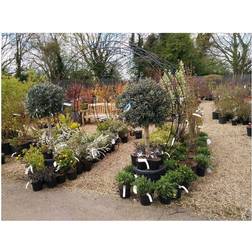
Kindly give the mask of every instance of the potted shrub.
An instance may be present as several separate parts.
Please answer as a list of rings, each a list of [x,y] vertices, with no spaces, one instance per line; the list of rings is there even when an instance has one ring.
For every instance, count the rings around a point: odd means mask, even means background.
[[[210,156],[210,152],[208,148],[209,147],[199,147],[201,146],[197,147],[196,152],[197,154],[201,154],[205,155]]]
[[[248,124],[246,130],[247,128],[247,136],[250,136],[251,138],[251,126],[252,124],[250,123]]]
[[[189,188],[190,184],[197,179],[197,177],[194,172],[193,172],[191,168],[190,168],[185,165],[180,165],[178,169],[176,170],[179,174],[181,178],[180,185],[185,186],[183,187]]]
[[[181,195],[182,189],[180,189],[180,185],[182,185],[184,180],[184,179],[181,173],[180,173],[176,170],[170,170],[172,171],[168,171],[164,177],[166,177],[167,181],[168,181],[172,184],[175,184],[176,186],[177,191],[176,196],[175,198],[178,199],[182,196]]]
[[[212,114],[212,119],[214,120],[219,119],[220,113],[219,111],[213,111]]]
[[[118,182],[119,186],[120,197],[123,198],[128,198],[130,197],[130,193],[131,185],[134,180],[134,175],[132,173],[125,170],[123,170],[119,172],[116,177],[116,181]]]
[[[57,153],[55,160],[56,160],[56,164],[58,168],[58,171],[60,171],[60,173],[65,173],[67,177],[69,180],[73,180],[77,178],[77,174],[76,165],[77,161],[75,155],[74,157],[74,152],[70,149],[66,147],[67,148],[63,148],[59,153]]]
[[[168,159],[164,161],[164,164],[167,170],[176,170],[178,168],[178,164],[177,160],[173,159]]]
[[[44,175],[45,170],[44,159],[43,155],[40,150],[40,149],[33,146],[31,146],[29,150],[25,150],[24,153],[24,160],[27,166],[27,171],[29,179],[30,178],[33,190],[36,191],[38,191],[43,189]]]
[[[52,167],[47,167],[45,168],[44,177],[44,181],[46,184],[48,188],[54,188],[57,184],[57,180],[56,176],[57,176],[54,171],[54,168]]]
[[[134,134],[136,139],[142,139],[142,130],[140,129],[136,129],[135,131],[134,129]]]
[[[226,124],[227,122],[227,117],[224,115],[226,114],[220,113],[218,120],[219,123],[222,124]]]
[[[162,204],[170,204],[172,199],[176,198],[177,192],[177,188],[176,184],[170,182],[167,178],[168,177],[162,176],[155,184],[155,190],[157,193],[159,199]]]
[[[143,176],[138,176],[133,183],[133,185],[135,185],[137,189],[137,194],[139,195],[140,199],[140,203],[145,206],[150,205],[153,201],[153,197],[152,195],[154,191],[154,185],[152,181]]]
[[[208,167],[210,162],[209,157],[208,155],[201,154],[197,154],[194,159],[197,163],[196,170],[196,174],[199,176],[205,176],[205,171]]]
[[[150,124],[160,124],[164,123],[168,115],[169,109],[171,102],[167,99],[169,97],[163,87],[162,87],[153,80],[149,78],[144,79],[140,79],[139,82],[129,85],[123,94],[118,97],[118,107],[123,110],[123,115],[126,121],[132,125],[132,127],[144,127],[144,139],[146,151],[151,160],[152,158],[149,154],[150,150],[149,127]],[[153,157],[153,159],[157,158],[153,156]]]
[[[127,143],[128,141],[128,128],[126,127],[124,128],[122,128],[118,133],[119,136],[122,142],[123,143]]]

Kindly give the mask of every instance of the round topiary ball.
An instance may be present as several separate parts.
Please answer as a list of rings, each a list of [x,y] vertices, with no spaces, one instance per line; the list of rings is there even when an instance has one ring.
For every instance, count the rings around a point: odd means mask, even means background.
[[[27,95],[26,106],[27,104],[27,109],[31,117],[41,118],[50,116],[61,111],[64,97],[64,93],[62,88],[56,85],[52,84],[40,84],[33,86],[29,91]]]
[[[135,126],[145,127],[151,124],[159,124],[163,123],[166,119],[168,115],[171,104],[169,97],[166,91],[158,84],[153,80],[149,78],[139,80],[137,83],[130,84],[122,95],[118,97],[118,107],[124,110],[124,114],[126,121]]]

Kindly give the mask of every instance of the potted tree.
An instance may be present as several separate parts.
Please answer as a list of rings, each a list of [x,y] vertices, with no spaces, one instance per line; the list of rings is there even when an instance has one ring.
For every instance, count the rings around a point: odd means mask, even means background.
[[[149,78],[144,79],[140,79],[139,82],[129,85],[125,91],[122,95],[118,97],[118,107],[123,110],[123,115],[126,121],[134,127],[144,127],[144,140],[146,152],[146,157],[147,161],[154,165],[156,169],[160,167],[153,164],[156,162],[160,164],[160,158],[155,156],[152,152],[150,154],[149,124],[160,124],[164,123],[167,118],[170,104],[167,93],[162,86],[158,84],[153,80]],[[153,167],[148,167],[146,163],[146,169]]]
[[[27,166],[27,172],[28,176],[31,181],[32,187],[34,191],[39,191],[43,189],[44,177],[45,167],[44,163],[44,159],[43,155],[40,150],[40,149],[33,146],[31,146],[29,150],[25,150],[24,153],[24,160]]]
[[[130,193],[131,185],[134,180],[134,175],[132,173],[125,170],[123,170],[119,172],[116,177],[116,181],[118,182],[119,186],[120,197],[123,198],[128,198],[130,197]]]
[[[137,194],[139,195],[140,199],[140,203],[145,206],[151,205],[151,204],[153,201],[153,199],[154,185],[152,181],[143,176],[138,176],[133,183],[134,187],[135,185],[137,189]]]
[[[162,204],[170,204],[172,199],[175,198],[176,198],[177,191],[177,187],[176,184],[172,183],[168,180],[166,176],[162,176],[155,184],[155,190],[157,193],[159,199]]]
[[[205,176],[205,171],[209,165],[210,162],[209,157],[208,155],[201,154],[197,154],[194,159],[197,163],[196,169],[196,173],[197,175],[202,177]]]
[[[30,88],[30,89],[27,95],[26,102],[26,106],[28,111],[31,118],[47,118],[48,126],[48,131],[49,149],[52,149],[52,139],[51,120],[52,116],[53,116],[61,111],[62,111],[63,105],[64,93],[62,88],[56,85],[50,84],[37,84]]]

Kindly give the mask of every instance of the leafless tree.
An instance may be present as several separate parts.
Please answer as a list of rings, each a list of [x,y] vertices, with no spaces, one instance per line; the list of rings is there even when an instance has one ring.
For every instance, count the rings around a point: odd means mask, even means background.
[[[214,56],[221,59],[228,64],[234,75],[235,76],[239,76],[245,74],[251,73],[251,50],[252,34],[244,33],[230,33],[228,34],[212,34],[211,39],[212,45],[210,49],[210,53]]]

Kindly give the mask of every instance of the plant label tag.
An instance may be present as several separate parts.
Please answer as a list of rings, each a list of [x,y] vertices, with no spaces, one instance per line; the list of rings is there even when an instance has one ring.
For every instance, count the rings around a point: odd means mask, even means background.
[[[171,147],[172,145],[173,147],[175,140],[174,136],[171,143]]]
[[[179,185],[179,188],[182,189],[187,193],[189,193],[189,192],[186,187],[182,186]]]
[[[148,171],[150,168],[148,162],[146,158],[138,158],[138,162],[142,162],[146,164]]]
[[[114,145],[115,143],[115,139],[112,139],[111,143]]]
[[[152,204],[153,201],[152,196],[148,193],[146,194],[149,199],[149,200]]]
[[[126,196],[126,185],[123,185],[123,198],[127,197]]]
[[[135,184],[133,187],[133,193],[136,194],[137,194],[137,186]]]
[[[212,143],[210,139],[207,139],[207,144],[210,145]]]

